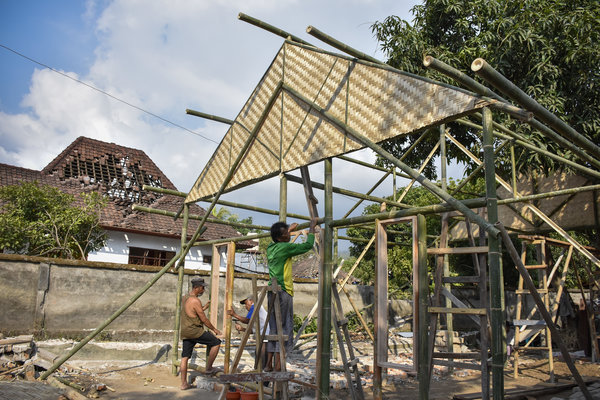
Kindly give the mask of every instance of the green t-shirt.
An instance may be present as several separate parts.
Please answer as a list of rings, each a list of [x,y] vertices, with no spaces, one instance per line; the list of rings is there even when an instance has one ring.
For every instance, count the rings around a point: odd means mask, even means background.
[[[278,242],[274,242],[269,245],[267,249],[267,255],[269,270],[269,274],[270,278],[276,277],[278,283],[284,291],[293,296],[292,261],[291,257],[305,253],[313,247],[315,238],[313,233],[309,233],[307,237],[306,242],[302,243]]]

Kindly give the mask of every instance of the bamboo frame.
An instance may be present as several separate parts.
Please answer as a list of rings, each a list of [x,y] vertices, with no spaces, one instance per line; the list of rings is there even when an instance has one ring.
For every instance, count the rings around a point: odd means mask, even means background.
[[[241,151],[233,163],[217,194],[210,199],[202,199],[211,203],[206,215],[202,217],[200,225],[190,241],[183,245],[187,232],[182,230],[182,249],[156,277],[149,284],[148,288],[181,258],[178,268],[181,274],[184,257],[191,247],[198,244],[213,245],[230,242],[268,236],[268,233],[240,238],[226,238],[212,241],[196,242],[203,229],[209,214],[216,204],[227,204],[219,199],[249,147],[254,141],[268,113],[274,105],[279,94],[286,94],[296,101],[303,102],[341,130],[346,136],[370,148],[393,165],[394,187],[397,167],[407,175],[397,174],[418,182],[446,202],[426,207],[413,207],[397,202],[353,192],[361,200],[378,201],[383,200],[389,205],[408,208],[403,210],[392,210],[364,216],[347,218],[353,210],[351,210],[341,219],[333,220],[332,193],[352,193],[343,189],[333,187],[331,177],[331,159],[325,160],[325,219],[325,227],[322,247],[324,260],[321,264],[321,275],[319,295],[319,324],[321,332],[318,336],[320,356],[317,369],[317,385],[319,398],[327,398],[329,393],[329,365],[331,325],[331,302],[333,230],[351,225],[399,218],[404,218],[413,221],[413,248],[414,280],[417,291],[414,298],[415,310],[415,325],[419,327],[415,339],[415,367],[419,374],[419,384],[420,398],[428,398],[429,374],[430,367],[427,355],[429,351],[429,345],[426,336],[428,320],[427,307],[427,259],[425,220],[425,215],[434,214],[458,210],[468,218],[481,226],[480,235],[488,234],[488,257],[490,268],[492,343],[492,377],[495,400],[503,396],[503,364],[505,339],[503,329],[503,316],[504,306],[502,277],[500,259],[500,243],[498,239],[501,233],[508,248],[512,245],[505,229],[497,223],[497,208],[499,204],[507,204],[530,201],[564,194],[598,190],[600,185],[596,185],[522,197],[516,192],[515,175],[512,176],[512,185],[502,181],[515,196],[511,199],[498,199],[495,194],[497,177],[494,171],[495,152],[493,142],[494,136],[511,140],[506,144],[517,145],[527,147],[555,160],[569,165],[569,161],[562,158],[534,148],[517,135],[498,128],[504,133],[492,131],[494,127],[489,109],[483,109],[483,126],[484,160],[481,169],[485,166],[486,189],[486,198],[459,201],[447,192],[445,182],[440,187],[422,176],[420,172],[409,167],[401,161],[414,147],[410,149],[402,158],[397,159],[347,124],[347,118],[342,122],[327,111],[282,82],[279,82],[255,126],[250,133]],[[546,110],[540,110],[539,105],[521,97],[510,82],[502,81],[498,86],[527,107],[527,111],[508,105],[506,100],[461,73],[457,75],[434,59],[428,61],[430,66],[450,75],[473,91],[480,94],[479,98],[489,101],[491,107],[521,118],[546,135],[574,153],[581,159],[595,167],[600,167],[600,148],[587,140],[554,116],[545,114]],[[309,27],[309,33],[357,58],[334,56],[359,64],[396,72],[426,82],[435,82],[418,76],[401,72],[326,35],[314,28]],[[392,367],[386,362],[381,339],[387,332],[382,331],[383,321],[379,320],[374,338],[375,355],[378,359],[375,363],[374,398],[382,398],[382,369]],[[282,175],[280,177],[280,203],[279,210],[271,210],[229,202],[227,205],[279,216],[280,220],[285,221],[287,217],[306,219],[309,217],[288,213],[287,207],[287,179],[293,180],[292,175]],[[263,22],[240,13],[239,18],[283,37],[290,38],[304,47],[323,54],[335,54],[314,47],[301,39]],[[475,69],[492,81],[498,77],[494,75],[495,71],[484,62],[476,60],[474,64]],[[387,307],[387,290],[383,291],[378,287],[375,307],[378,312]],[[378,254],[387,252],[384,230],[376,230]],[[223,118],[188,110],[192,114],[230,124],[235,122]],[[592,168],[571,165],[575,168],[594,177],[600,177],[600,173]],[[530,109],[541,119],[556,129],[560,135],[536,120],[531,120],[530,113]],[[486,206],[488,215],[487,219],[478,215],[470,209]],[[382,279],[386,268],[383,264],[385,260],[381,257],[381,264],[377,266],[378,279]],[[586,249],[568,239],[565,231],[565,238],[572,247],[585,254]],[[472,92],[447,84],[440,84],[441,87],[448,88],[464,93],[473,94]],[[231,296],[233,274],[229,274],[226,296]],[[445,157],[444,135],[440,134],[440,138],[442,159]],[[169,216],[180,217],[179,213],[170,213],[157,212]],[[598,265],[598,261],[590,252],[588,258]],[[527,204],[528,208],[537,214],[537,210],[532,204]],[[435,312],[448,312],[448,307],[441,307]],[[96,330],[96,334],[111,322],[108,321]],[[550,222],[544,221],[560,233],[560,227],[553,226]],[[52,369],[42,376],[43,379],[56,369]],[[354,162],[344,156],[339,156],[343,160]],[[481,270],[485,270],[485,265],[479,261]],[[549,321],[549,330],[556,327]],[[254,225],[262,230],[269,227]],[[142,208],[135,208],[142,211],[153,212]],[[386,175],[390,173],[389,169],[384,169]],[[485,312],[485,307],[481,308],[478,312]],[[175,196],[182,192],[172,191]],[[235,362],[231,371],[235,372]],[[186,219],[186,211],[184,207],[183,212]],[[380,229],[382,221],[377,222]],[[131,299],[129,305],[137,299]],[[83,342],[75,351],[87,342]],[[380,167],[368,166],[375,169]],[[414,146],[421,140],[415,142]]]

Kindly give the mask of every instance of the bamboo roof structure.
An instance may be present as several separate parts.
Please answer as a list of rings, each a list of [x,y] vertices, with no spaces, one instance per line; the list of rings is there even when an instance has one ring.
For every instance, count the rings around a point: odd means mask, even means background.
[[[194,184],[186,199],[188,203],[214,195],[230,169],[232,162],[240,152],[245,141],[255,129],[259,130],[256,137],[227,187],[227,191],[320,161],[326,158],[340,155],[365,147],[346,136],[341,128],[304,102],[301,97],[308,98],[338,120],[369,138],[373,142],[379,142],[418,131],[490,105],[490,100],[461,89],[438,83],[372,63],[367,63],[295,43],[285,42]]]

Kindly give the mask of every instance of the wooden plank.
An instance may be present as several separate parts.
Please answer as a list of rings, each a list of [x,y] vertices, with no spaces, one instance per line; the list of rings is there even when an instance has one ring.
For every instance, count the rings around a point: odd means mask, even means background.
[[[481,370],[481,365],[479,364],[464,363],[460,362],[449,361],[438,359],[434,359],[433,362],[435,365],[439,365],[457,368],[464,369],[477,370]]]
[[[317,206],[318,201],[316,197],[314,196],[310,179],[309,170],[307,166],[300,167],[301,176],[305,194],[310,217],[313,218],[318,218],[318,211]]]
[[[533,352],[538,351],[547,351],[550,349],[547,347],[530,347],[516,346],[513,348],[519,351],[529,351]]]
[[[516,290],[515,293],[518,294],[528,294],[532,293],[527,289],[524,289],[522,290]],[[540,288],[536,290],[539,294],[546,294],[548,293],[548,289],[542,289]]]
[[[486,315],[487,313],[486,309],[474,308],[458,308],[436,307],[428,307],[428,313],[444,313],[461,314],[465,314]]]
[[[532,265],[525,265],[525,268],[528,269],[543,269],[547,268],[547,265],[545,264],[536,264]]]
[[[33,335],[21,335],[19,336],[9,338],[1,339],[0,340],[0,346],[18,344],[29,343],[33,341]]]
[[[274,371],[270,372],[254,372],[234,374],[222,374],[218,376],[219,381],[224,383],[247,382],[284,381],[288,381],[294,378],[295,376],[294,372],[282,371]]]
[[[442,281],[444,282],[442,283],[480,283],[480,277],[478,276],[457,276],[453,277],[443,277]]]
[[[428,254],[440,255],[449,254],[460,254],[487,253],[489,250],[488,246],[475,246],[473,247],[446,248],[428,248],[427,251]]]
[[[388,291],[388,267],[387,263],[388,259],[387,248],[387,233],[384,226],[380,221],[376,221],[375,236],[376,236],[375,247],[376,256],[375,265],[374,318],[374,335],[375,339],[374,343],[373,366],[373,397],[378,400],[382,398],[383,372],[380,362],[387,362],[388,336],[388,301],[387,297]]]
[[[481,353],[466,353],[444,352],[434,352],[433,354],[434,358],[441,359],[439,358],[446,359],[481,359]]]
[[[504,398],[505,400],[512,399],[519,399],[531,397],[536,398],[543,395],[547,395],[561,392],[577,386],[577,383],[568,383],[566,384],[562,384],[524,389],[519,388],[513,389],[506,389]],[[481,399],[482,397],[481,393],[470,393],[466,394],[457,394],[453,396],[453,400],[474,400]],[[596,381],[595,379],[593,380],[587,380],[584,382],[588,385]]]
[[[224,321],[225,349],[224,360],[224,372],[229,373],[230,364],[231,346],[232,317],[228,313],[232,308],[234,285],[234,274],[235,252],[235,242],[231,242],[227,244],[227,257],[226,274],[225,295],[223,319]]]
[[[220,261],[219,245],[213,245],[212,250],[211,280],[210,291],[210,303],[209,319],[211,323],[214,327],[218,327],[218,318],[219,296],[220,265]]]
[[[529,326],[527,327],[534,326],[546,326],[546,322],[543,320],[513,320],[513,325],[516,326]]]
[[[442,287],[442,294],[447,298],[456,306],[460,308],[466,309],[470,308],[456,297],[450,291],[444,287],[443,289]],[[480,318],[473,315],[469,315],[470,318],[479,326],[481,326],[481,323]]]
[[[390,369],[398,369],[403,370],[408,372],[411,371],[416,373],[414,366],[406,364],[401,364],[389,362],[380,362],[379,365],[380,367]]]
[[[265,335],[263,338],[263,340],[272,341],[279,341],[280,339],[284,341],[288,340],[288,336],[287,336],[283,334],[280,335],[274,334],[270,335]]]

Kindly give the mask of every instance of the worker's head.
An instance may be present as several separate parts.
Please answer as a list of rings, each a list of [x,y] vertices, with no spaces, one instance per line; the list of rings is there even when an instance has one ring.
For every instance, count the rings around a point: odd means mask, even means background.
[[[240,301],[240,304],[244,305],[248,312],[254,303],[254,300],[252,295],[251,295],[246,298]]]
[[[191,280],[192,292],[193,294],[199,295],[203,294],[207,285],[204,280],[203,278],[194,278]]]
[[[284,222],[277,222],[271,226],[271,237],[274,242],[289,242],[290,238],[289,230],[289,226]]]

